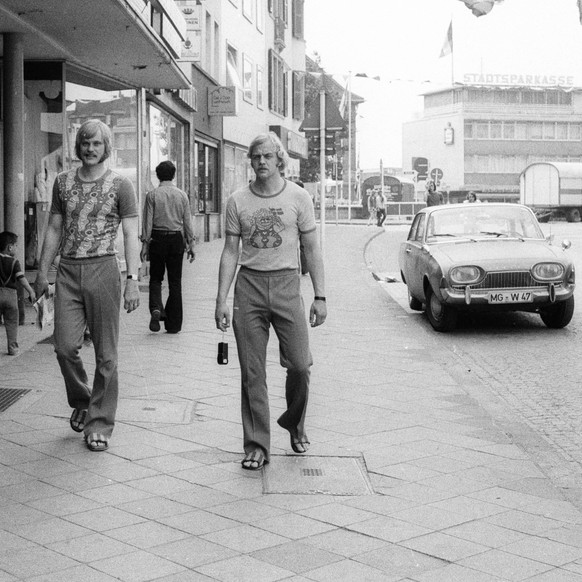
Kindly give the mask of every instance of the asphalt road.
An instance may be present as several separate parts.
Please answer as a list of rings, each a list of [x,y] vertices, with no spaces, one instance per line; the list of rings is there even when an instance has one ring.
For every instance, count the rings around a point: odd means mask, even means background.
[[[406,287],[401,281],[398,266],[398,250],[408,231],[408,226],[386,226],[369,244],[365,254],[368,265],[380,278],[379,283],[390,297],[400,305],[412,324],[423,328],[428,342],[432,342],[444,358],[454,358],[464,371],[464,381],[468,390],[483,403],[495,408],[495,417],[504,431],[529,453],[543,471],[578,507],[582,507],[582,356],[580,341],[582,333],[582,278],[575,292],[576,306],[572,322],[563,330],[547,329],[537,314],[511,313],[471,317],[461,320],[456,330],[447,334],[440,334],[433,331],[425,315],[408,309]],[[541,225],[546,234],[553,234],[555,243],[568,239],[572,242],[571,253],[578,273],[582,273],[582,224],[557,222]]]

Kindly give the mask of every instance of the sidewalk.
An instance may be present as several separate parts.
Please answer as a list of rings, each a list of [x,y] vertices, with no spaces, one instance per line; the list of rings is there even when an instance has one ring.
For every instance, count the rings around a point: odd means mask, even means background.
[[[306,425],[312,445],[307,457],[291,453],[288,435],[275,422],[284,406],[284,371],[280,368],[276,339],[270,343],[268,358],[273,440],[271,463],[261,472],[243,471],[238,366],[233,333],[226,334],[231,359],[227,366],[216,365],[216,345],[223,337],[215,328],[213,314],[221,240],[199,245],[196,262],[184,266],[185,327],[179,335],[148,331],[147,282],[141,282],[142,305],[136,313],[122,315],[120,350],[121,397],[117,424],[108,453],[89,453],[79,435],[70,430],[64,388],[48,332],[37,332],[30,323],[20,329],[21,357],[0,356],[0,388],[31,390],[0,414],[0,582],[62,582],[69,579],[87,582],[311,581],[464,582],[582,582],[582,517],[502,428],[512,421],[509,411],[471,378],[443,345],[445,339],[412,322],[408,313],[385,293],[370,272],[387,270],[376,246],[384,234],[375,227],[326,224],[327,323],[312,331],[312,391]],[[308,277],[302,277],[307,305],[313,296]],[[92,350],[83,354],[91,370]]]

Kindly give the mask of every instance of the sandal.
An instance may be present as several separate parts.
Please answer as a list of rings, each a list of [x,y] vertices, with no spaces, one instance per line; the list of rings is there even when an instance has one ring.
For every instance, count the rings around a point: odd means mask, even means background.
[[[99,452],[107,450],[109,445],[109,438],[99,433],[91,433],[85,436],[86,445],[88,449],[94,452]]]
[[[70,420],[70,425],[72,429],[76,432],[81,432],[84,430],[86,415],[87,417],[87,409],[75,408],[72,413]]]
[[[251,452],[246,455],[241,463],[243,469],[255,471],[261,469],[264,465],[268,463],[262,450],[257,449],[257,450]]]
[[[309,448],[310,442],[308,438],[305,434],[301,437],[295,436],[291,433],[290,438],[291,449],[296,453],[302,454],[307,452]]]

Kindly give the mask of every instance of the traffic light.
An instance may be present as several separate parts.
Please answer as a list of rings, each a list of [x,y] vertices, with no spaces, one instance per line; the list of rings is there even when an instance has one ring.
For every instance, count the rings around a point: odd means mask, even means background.
[[[493,8],[495,3],[503,0],[460,0],[471,10],[474,15],[478,17],[488,14]]]

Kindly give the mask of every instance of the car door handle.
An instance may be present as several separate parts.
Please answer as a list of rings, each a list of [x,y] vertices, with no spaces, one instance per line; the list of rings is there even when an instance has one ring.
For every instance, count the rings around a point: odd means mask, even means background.
[[[406,253],[411,253],[412,251],[412,249],[410,248],[406,248]]]

